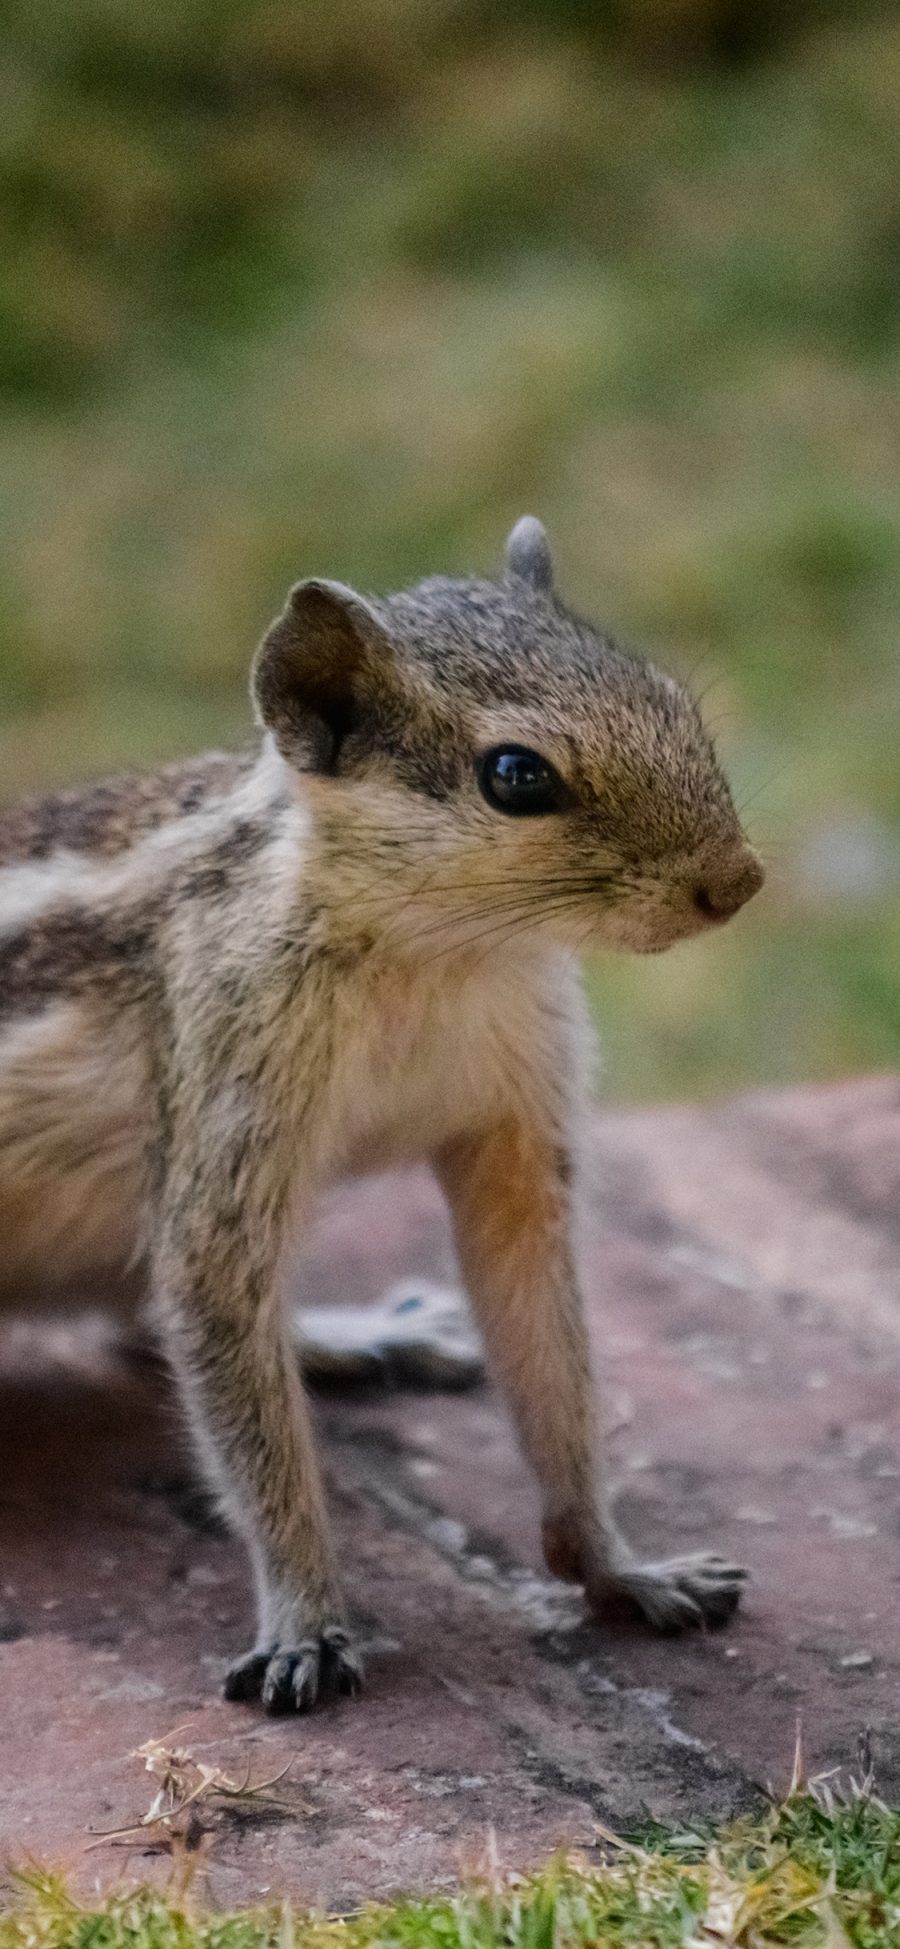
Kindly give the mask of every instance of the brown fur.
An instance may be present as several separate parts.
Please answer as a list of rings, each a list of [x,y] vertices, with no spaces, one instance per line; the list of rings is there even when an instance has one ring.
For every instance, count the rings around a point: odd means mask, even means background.
[[[202,1458],[250,1552],[257,1589],[257,1643],[228,1679],[231,1696],[259,1696],[270,1710],[310,1706],[321,1686],[355,1689],[359,1676],[330,1551],[319,1473],[282,1298],[283,1254],[322,1187],[342,1175],[424,1155],[433,1161],[451,1205],[464,1275],[541,1490],[548,1562],[583,1583],[596,1609],[624,1593],[661,1626],[726,1616],[736,1603],[741,1572],[715,1558],[636,1564],[607,1510],[571,1236],[585,1031],[572,955],[591,943],[656,951],[734,912],[762,880],[697,712],[680,686],[569,615],[555,596],[544,531],[528,520],[513,531],[502,583],[436,581],[371,603],[332,583],[301,584],[261,645],[253,689],[266,737],[260,751],[69,794],[0,816],[0,1220],[7,1286],[45,1269],[58,1278],[142,1255],[158,1321]],[[539,817],[507,817],[478,787],[484,752],[512,744],[536,749],[559,773],[558,800]]]
[[[238,777],[256,761],[256,751],[245,753],[213,753],[164,766],[152,773],[126,775],[0,807],[0,867],[27,859],[40,860],[50,857],[58,848],[112,858],[165,821],[184,816],[230,790]]]

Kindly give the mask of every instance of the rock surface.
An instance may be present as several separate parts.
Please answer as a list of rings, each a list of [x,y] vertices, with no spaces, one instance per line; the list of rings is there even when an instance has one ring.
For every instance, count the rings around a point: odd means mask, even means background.
[[[317,1400],[346,1585],[367,1646],[368,1691],[301,1721],[270,1721],[217,1695],[226,1661],[250,1640],[248,1585],[240,1549],[217,1528],[200,1496],[163,1375],[110,1349],[98,1324],[9,1330],[0,1346],[0,1666],[3,1706],[0,1857],[62,1862],[83,1888],[172,1871],[165,1833],[158,1828],[95,1843],[100,1829],[124,1829],[148,1810],[157,1784],[132,1755],[148,1739],[176,1745],[241,1781],[291,1772],[268,1796],[198,1804],[185,1841],[198,1851],[211,1900],[237,1904],[284,1892],[331,1907],[452,1878],[492,1843],[504,1864],[526,1864],[565,1842],[591,1848],[597,1819],[620,1829],[645,1813],[682,1819],[728,1813],[789,1774],[799,1709],[811,1767],[854,1766],[860,1733],[870,1727],[881,1791],[900,1796],[900,1084],[884,1077],[834,1088],[749,1095],[718,1107],[597,1115],[589,1144],[583,1266],[603,1373],[621,1520],[648,1553],[713,1545],[748,1561],[753,1574],[741,1615],[724,1633],[673,1641],[583,1623],[576,1599],[541,1570],[534,1492],[516,1453],[501,1401],[486,1387],[464,1395],[367,1393]],[[323,1301],[366,1299],[409,1271],[452,1278],[447,1225],[429,1179],[413,1174],[400,1187],[373,1180],[333,1200],[302,1271],[303,1289]]]

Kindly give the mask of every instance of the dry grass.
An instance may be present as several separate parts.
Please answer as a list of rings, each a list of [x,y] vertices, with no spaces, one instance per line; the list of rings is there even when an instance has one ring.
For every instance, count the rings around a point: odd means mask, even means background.
[[[111,1843],[139,1838],[155,1830],[175,1857],[186,1857],[203,1842],[206,1833],[201,1816],[210,1809],[216,1812],[221,1805],[261,1802],[267,1807],[297,1814],[311,1811],[295,1793],[288,1801],[278,1798],[275,1790],[288,1780],[292,1762],[271,1778],[254,1781],[249,1765],[242,1781],[234,1778],[214,1764],[198,1759],[188,1747],[172,1743],[177,1733],[163,1739],[151,1738],[133,1753],[155,1784],[149,1807],[135,1823],[98,1832],[88,1846],[92,1849]]]

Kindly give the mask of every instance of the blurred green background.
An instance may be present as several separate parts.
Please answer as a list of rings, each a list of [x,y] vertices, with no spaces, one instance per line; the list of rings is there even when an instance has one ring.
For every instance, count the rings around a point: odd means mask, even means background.
[[[0,789],[4,795],[244,736],[246,667],[257,635],[298,573],[324,572],[377,589],[431,572],[492,569],[510,521],[530,509],[551,528],[563,590],[584,609],[694,678],[771,871],[766,891],[726,934],[656,961],[598,961],[589,976],[605,1028],[607,1088],[617,1098],[663,1096],[895,1064],[900,1035],[900,9],[850,0],[515,0],[504,8],[460,0],[23,0],[3,8],[0,137]]]

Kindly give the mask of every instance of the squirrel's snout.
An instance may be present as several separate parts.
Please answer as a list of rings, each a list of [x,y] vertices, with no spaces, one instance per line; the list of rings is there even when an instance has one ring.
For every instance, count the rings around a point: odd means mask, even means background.
[[[758,857],[749,847],[744,849],[735,864],[706,871],[694,888],[693,899],[697,911],[710,923],[723,922],[732,917],[763,886],[764,870]]]

